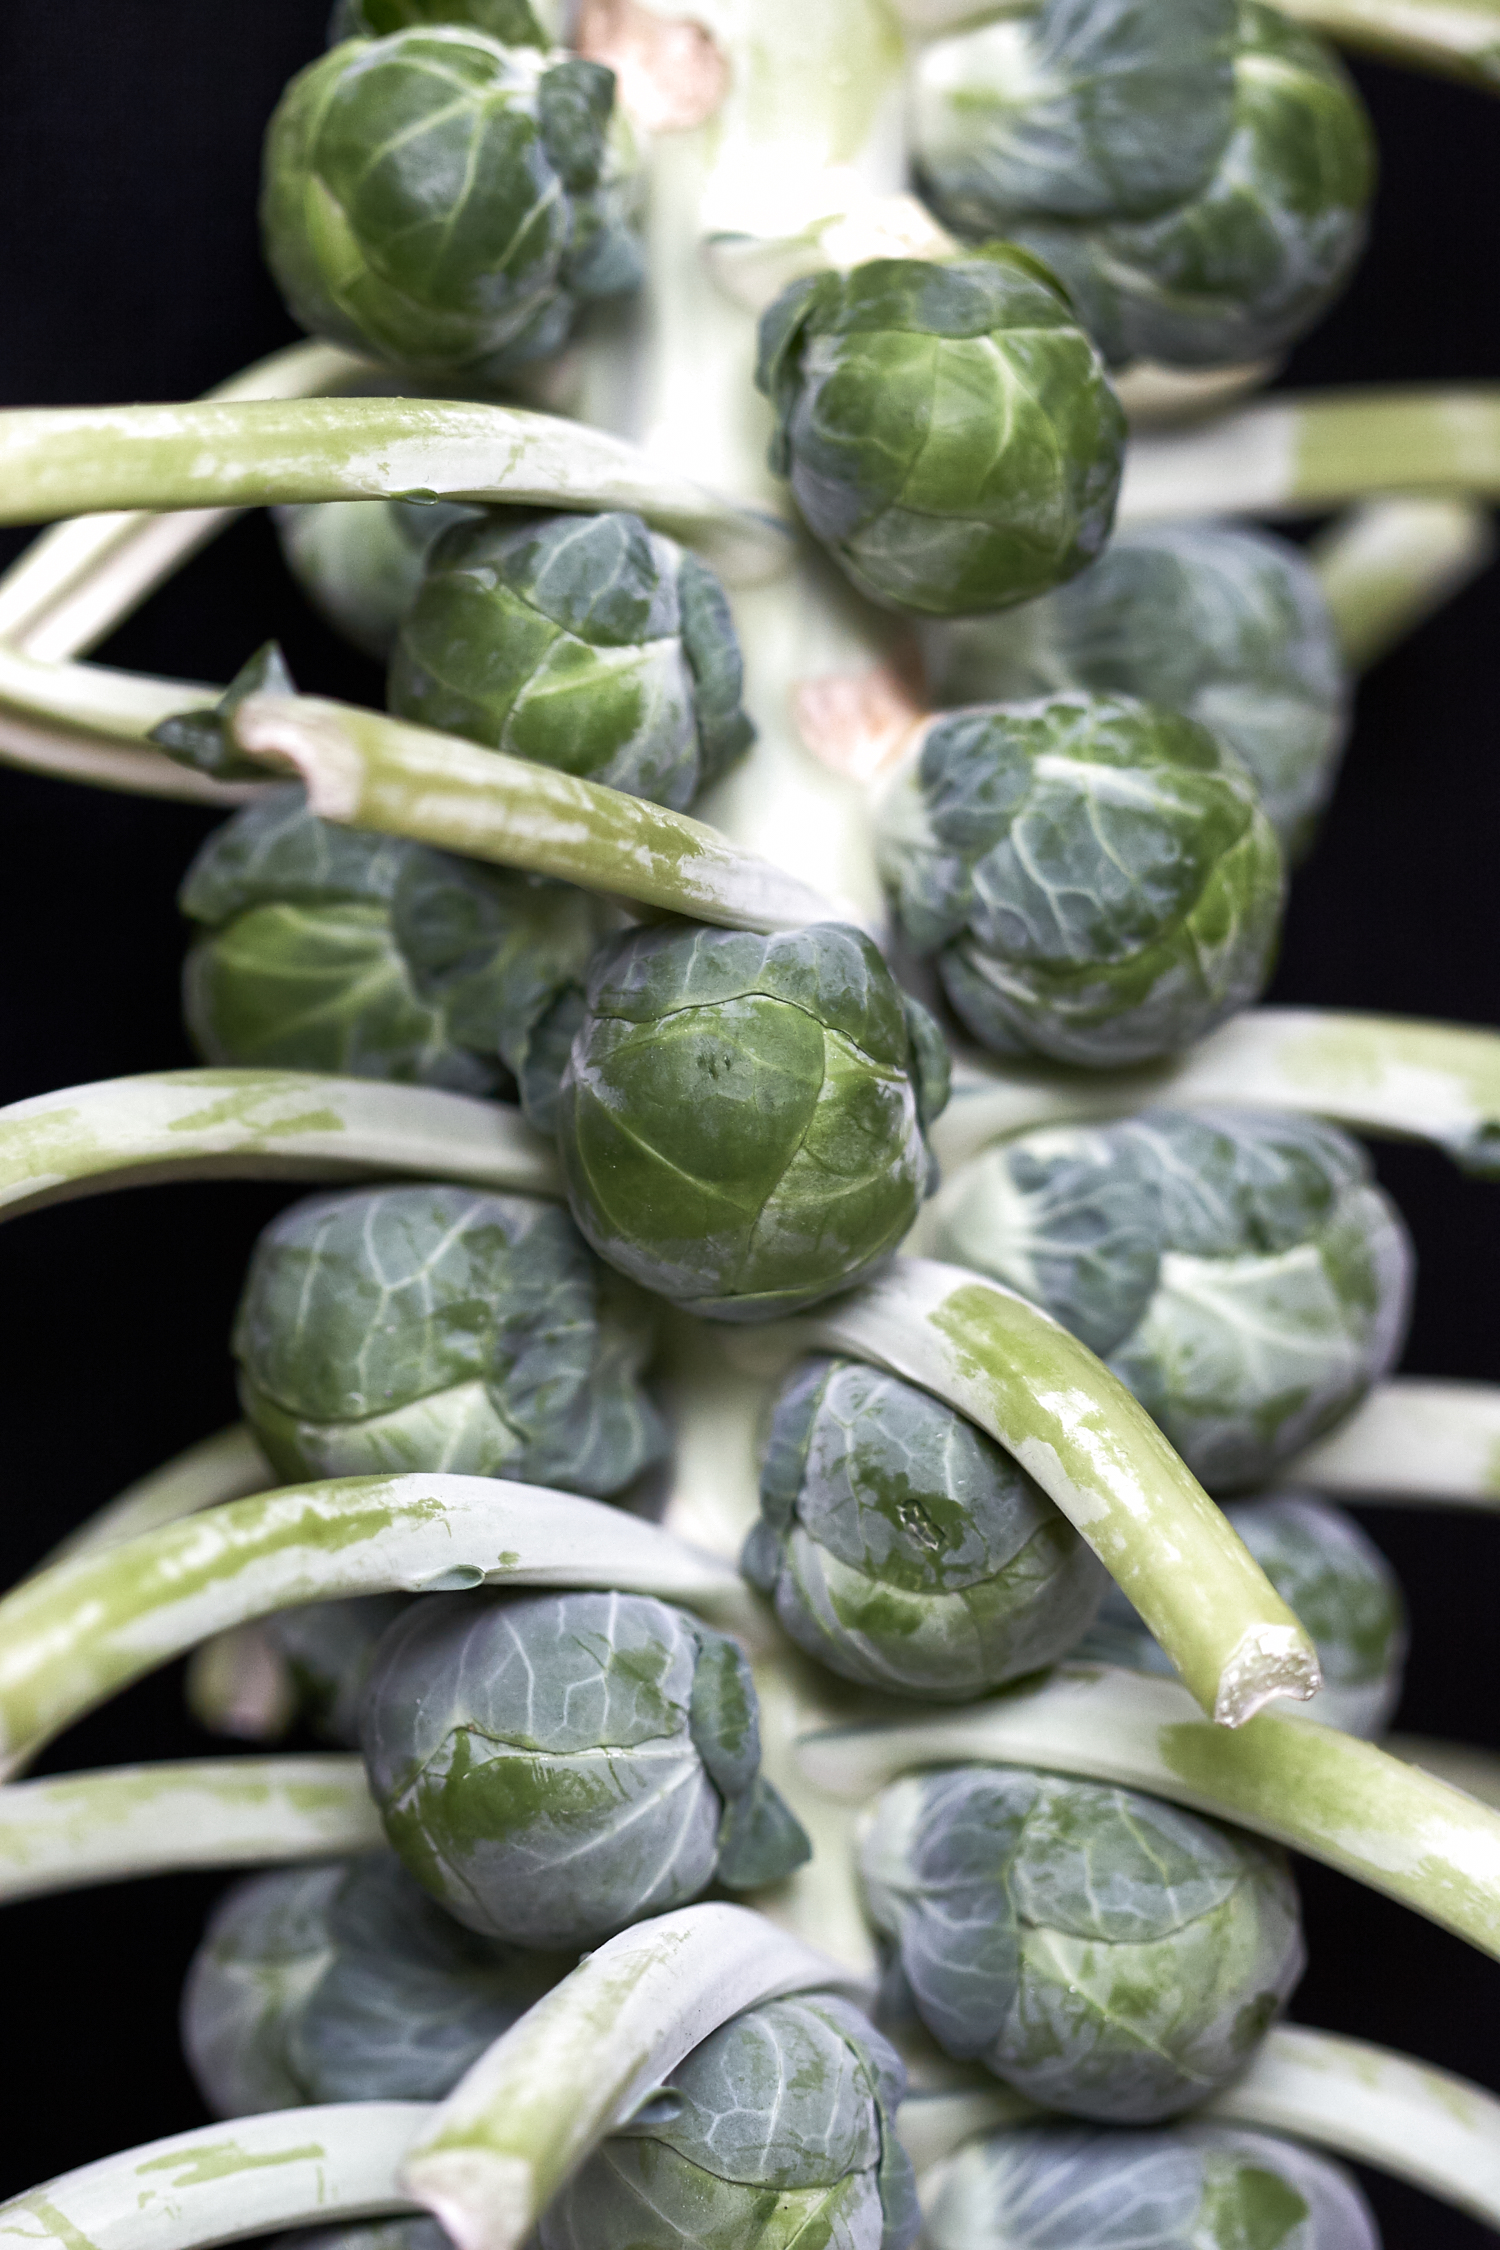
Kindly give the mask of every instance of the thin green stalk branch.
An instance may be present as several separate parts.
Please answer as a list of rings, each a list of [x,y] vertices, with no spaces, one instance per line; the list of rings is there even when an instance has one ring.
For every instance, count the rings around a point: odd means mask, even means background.
[[[946,1173],[991,1143],[1042,1124],[1120,1117],[1151,1104],[1287,1109],[1329,1117],[1377,1137],[1426,1140],[1445,1150],[1463,1169],[1482,1177],[1500,1177],[1500,1033],[1489,1029],[1343,1011],[1262,1008],[1247,1010],[1182,1055],[1142,1069],[1104,1073],[990,1060],[970,1049],[954,1070],[954,1099],[932,1130],[933,1144]]]
[[[62,1540],[36,1566],[37,1571],[76,1556],[110,1547],[209,1507],[269,1489],[274,1474],[248,1425],[237,1423],[195,1444],[133,1483]]]
[[[55,660],[75,656],[98,644],[160,584],[230,524],[237,510],[222,508],[160,516],[140,511],[83,516],[55,525],[31,544],[0,580],[0,638],[40,659]],[[303,398],[351,389],[374,374],[370,363],[324,342],[300,342],[269,355],[206,394],[210,400],[235,401]]]
[[[1491,510],[1463,497],[1426,499],[1399,497],[1362,504],[1334,522],[1308,550],[1331,610],[1345,658],[1354,671],[1367,670],[1487,568],[1497,550]]]
[[[644,906],[731,927],[771,932],[838,916],[838,908],[808,886],[688,816],[576,776],[351,706],[307,697],[250,696],[236,708],[231,725],[241,749],[304,781],[311,810],[324,819],[408,837],[466,856],[551,876]]]
[[[552,1196],[561,1193],[554,1152],[514,1108],[444,1091],[304,1072],[214,1068],[149,1074],[60,1090],[0,1108],[0,1218],[113,1188],[188,1179],[266,1177],[287,1180],[337,1180],[395,1173],[459,1180],[482,1187]]]
[[[1310,1637],[1149,1416],[1087,1347],[1037,1307],[996,1283],[934,1261],[902,1257],[880,1278],[801,1319],[760,1332],[774,1340],[794,1335],[808,1347],[852,1352],[925,1387],[974,1420],[1022,1463],[1089,1543],[1149,1625],[1194,1697],[1219,1728],[1237,1728],[1274,1697],[1307,1698],[1321,1682]],[[761,1348],[758,1336],[741,1347],[747,1354]]]
[[[401,398],[269,400],[113,407],[13,409],[0,413],[0,523],[35,523],[92,510],[187,510],[380,497],[530,505],[586,511],[627,509],[700,551],[729,583],[753,583],[786,567],[790,551],[786,530],[771,517],[735,506],[619,438],[558,417],[493,405]]]
[[[83,664],[41,662],[0,644],[0,763],[119,791],[229,807],[247,802],[263,792],[264,782],[223,782],[178,763],[146,739],[152,729],[166,719],[217,703],[222,688],[145,677]]]
[[[0,1902],[186,1869],[247,1866],[372,1851],[385,1841],[361,1761],[355,1756],[318,1754],[268,1758],[224,1758],[122,1767],[0,1786]]]
[[[1344,45],[1387,62],[1453,77],[1492,93],[1500,92],[1500,4],[1495,0],[1278,0],[1280,11],[1325,33]]]
[[[38,2244],[57,2244],[60,2250],[208,2250],[211,2245],[294,2228],[324,2227],[413,2209],[397,2178],[405,2149],[431,2118],[431,2104],[372,2101],[271,2112],[194,2128],[118,2154],[62,2175],[0,2205],[0,2250],[37,2250]]]
[[[482,2056],[416,2137],[400,2175],[409,2194],[436,2215],[459,2250],[517,2250],[552,2197],[606,2135],[624,2122],[687,2053],[730,2017],[757,2003],[796,1991],[842,1989],[865,2002],[870,1994],[839,1965],[739,1905],[697,1905],[633,1926],[595,1951]]]
[[[60,1562],[0,1600],[0,1756],[8,1770],[100,1702],[211,1635],[291,1606],[376,1592],[454,1590],[481,1585],[606,1587],[655,1593],[733,1619],[748,1601],[736,1572],[651,1524],[593,1500],[501,1479],[435,1474],[335,1480],[296,1486],[218,1506],[115,1546]]]
[[[1500,1959],[1500,1813],[1370,1743],[1306,1720],[1265,1712],[1235,1732],[1203,1722],[1182,1688],[1166,1678],[1073,1662],[966,1709],[816,1733],[802,1743],[801,1758],[814,1783],[854,1801],[914,1767],[991,1761],[1074,1774],[1139,1789],[1247,1827],[1356,1878]]]
[[[1399,1377],[1376,1387],[1346,1421],[1287,1465],[1283,1481],[1345,1495],[1363,1504],[1455,1506],[1493,1512],[1500,1508],[1500,1386],[1446,1379]]]

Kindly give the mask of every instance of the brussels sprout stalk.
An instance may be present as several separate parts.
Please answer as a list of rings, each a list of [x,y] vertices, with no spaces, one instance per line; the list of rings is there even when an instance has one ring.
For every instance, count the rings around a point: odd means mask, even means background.
[[[1493,93],[1500,90],[1500,9],[1495,0],[1278,0],[1282,12],[1323,32],[1347,46],[1387,62],[1450,76]]]
[[[401,2173],[402,2185],[438,2217],[460,2250],[516,2250],[558,2188],[608,2132],[626,2121],[683,2057],[723,2022],[756,2002],[798,1991],[839,1988],[862,2000],[868,1995],[838,1964],[739,1906],[712,1904],[687,1908],[634,1926],[598,1949],[495,2043],[463,2079],[410,2149]]]
[[[0,1789],[0,1902],[181,1869],[244,1866],[377,1850],[385,1839],[358,1757],[316,1754],[276,1758],[224,1758],[116,1768],[15,1783]]]
[[[1447,1379],[1399,1377],[1377,1386],[1343,1424],[1294,1460],[1287,1468],[1286,1481],[1356,1498],[1362,1506],[1388,1499],[1398,1505],[1433,1504],[1493,1511],[1500,1509],[1500,1387]]]
[[[260,782],[219,780],[173,761],[146,739],[153,727],[217,701],[221,689],[127,674],[88,665],[44,663],[0,645],[0,762],[109,789],[227,807],[244,803],[262,792]]]
[[[460,1590],[480,1585],[605,1587],[653,1593],[735,1615],[745,1604],[737,1574],[647,1523],[596,1502],[506,1480],[436,1474],[333,1480],[230,1502],[112,1548],[54,1565],[0,1601],[0,1753],[9,1768],[99,1702],[208,1636],[278,1610],[320,1600],[374,1592]]]
[[[202,1509],[268,1489],[272,1475],[258,1442],[245,1424],[239,1422],[195,1444],[126,1488],[53,1548],[36,1567],[40,1569],[80,1554],[116,1545]]]
[[[1331,610],[1345,658],[1354,670],[1368,669],[1478,575],[1494,557],[1495,541],[1490,511],[1464,498],[1396,499],[1366,503],[1332,525],[1313,545],[1310,555]]]

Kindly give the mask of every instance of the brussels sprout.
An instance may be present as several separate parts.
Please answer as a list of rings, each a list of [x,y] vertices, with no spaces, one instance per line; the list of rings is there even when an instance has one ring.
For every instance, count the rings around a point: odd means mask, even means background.
[[[896,1247],[915,1217],[930,1168],[922,1130],[947,1099],[946,1056],[931,1020],[900,992],[873,943],[855,928],[823,923],[770,937],[676,922],[625,933],[597,955],[558,1103],[560,1151],[576,1223],[599,1254],[638,1281],[709,1318],[760,1320],[801,1308],[865,1276]]]
[[[1407,1641],[1405,1606],[1400,1587],[1386,1559],[1344,1509],[1309,1495],[1286,1494],[1227,1505],[1225,1514],[1273,1584],[1314,1637],[1324,1680],[1321,1690],[1303,1710],[1307,1718],[1371,1740],[1382,1735],[1400,1696]],[[1077,1653],[1151,1672],[1170,1673],[1173,1667],[1122,1591],[1111,1583],[1094,1626]]]
[[[216,1911],[192,1964],[183,1995],[182,2032],[185,2053],[206,2103],[221,2117],[329,2101],[441,2099],[488,2046],[565,1973],[571,1962],[528,1955],[473,1935],[435,1905],[393,1858],[373,1855],[341,1863],[280,1871],[235,1885]]]
[[[1282,854],[1246,773],[1209,732],[1192,720],[1130,698],[1070,694],[1027,704],[980,706],[934,719],[887,791],[878,819],[878,864],[903,933],[918,954],[934,954],[947,997],[973,1036],[1000,1054],[1034,1053],[1098,1069],[1147,1060],[1189,1045],[1254,998],[1270,973],[1283,899]]]
[[[1160,2132],[1095,2132],[1045,2127],[1008,2132],[968,2144],[931,2174],[924,2213],[924,2238],[930,2250],[1186,2250],[1380,2250],[1379,2236],[1363,2195],[1343,2169],[1293,2143],[1225,2126],[1193,2125]]]
[[[441,24],[468,26],[484,32],[504,44],[547,46],[547,38],[526,0],[337,0],[329,26],[329,45],[351,38],[381,37],[404,29]]]
[[[895,2135],[894,2114],[905,2088],[905,2072],[894,2050],[848,2003],[832,1995],[812,1994],[764,2003],[729,2021],[689,2054],[646,2107],[594,2154],[543,2214],[538,2233],[540,2250],[779,2250],[827,2244],[842,2250],[908,2250],[919,2220],[910,2162]]]
[[[282,558],[309,602],[351,643],[376,660],[388,659],[399,627],[419,591],[428,554],[438,538],[456,522],[472,520],[478,511],[462,504],[367,500],[285,505],[273,511]]]
[[[410,374],[487,382],[562,346],[580,301],[633,288],[641,275],[638,248],[629,226],[628,145],[614,111],[614,75],[601,65],[524,45],[506,46],[476,28],[440,23],[341,43],[292,79],[267,130],[261,215],[266,258],[292,314],[310,332],[382,359]]]
[[[777,1617],[796,1642],[839,1674],[870,1686],[937,1700],[965,1700],[1067,1654],[1085,1630],[1109,1581],[1100,1563],[1031,1477],[988,1436],[927,1391],[863,1363],[818,1357],[796,1368],[778,1398],[761,1479],[762,1516],[745,1543],[744,1574],[775,1601]]]
[[[649,1311],[633,1292],[595,1264],[562,1209],[537,1199],[435,1183],[320,1195],[291,1205],[262,1232],[252,1256],[232,1335],[244,1411],[272,1464],[289,1479],[439,1470],[503,1477],[605,1497],[620,1491],[665,1450],[665,1432],[638,1379],[653,1344]]]
[[[210,1063],[307,1068],[482,1094],[506,1093],[515,1082],[535,1123],[550,1125],[559,1065],[552,1056],[553,1026],[575,1016],[601,925],[597,906],[574,887],[502,872],[395,837],[354,830],[315,818],[296,787],[271,791],[212,834],[189,868],[178,901],[183,913],[206,928],[189,953],[184,972],[184,1008],[194,1045]]]
[[[1100,1355],[1140,1399],[1196,1474],[1213,1492],[1252,1488],[1351,1409],[1393,1363],[1405,1332],[1413,1259],[1407,1232],[1356,1142],[1337,1128],[1305,1117],[1258,1112],[1156,1110],[1108,1127],[1047,1127],[986,1151],[956,1174],[933,1211],[932,1254],[991,1275],[1041,1305]]]
[[[350,1748],[357,1746],[359,1709],[374,1652],[383,1633],[408,1604],[404,1595],[375,1595],[308,1604],[270,1615],[258,1628],[285,1666],[294,1712],[319,1738]]]
[[[720,584],[701,562],[632,514],[554,515],[516,527],[515,511],[502,509],[448,530],[429,557],[422,587],[399,633],[389,679],[388,704],[400,716],[680,809],[745,751],[755,732],[740,706],[742,667],[733,622]]]
[[[1128,1790],[1017,1769],[961,1766],[902,1779],[877,1798],[861,1847],[860,1866],[868,1911],[892,1953],[892,1983],[948,2054],[984,2065],[1045,2107],[1109,2121],[1144,2123],[1170,2116],[1206,2098],[1245,2067],[1300,1975],[1304,1960],[1296,1893],[1283,1855],[1248,1836]]]
[[[756,382],[771,400],[778,420],[770,465],[786,477],[806,521],[861,591],[880,604],[947,616],[994,610],[1030,599],[1073,576],[1100,553],[1112,522],[1123,457],[1124,419],[1101,362],[1050,272],[1010,245],[996,245],[948,261],[881,260],[792,282],[762,317]]]
[[[758,1700],[739,1647],[678,1609],[644,1595],[578,1592],[521,1596],[429,1596],[413,1604],[388,1632],[376,1656],[362,1717],[362,1741],[371,1787],[393,1846],[424,1887],[472,1930],[541,1947],[583,1946],[635,1920],[685,1904],[715,1879],[737,1890],[781,1878],[811,1854],[806,1836],[760,1772]]]
[[[940,705],[1019,701],[1077,688],[1101,695],[1127,694],[1191,718],[1209,729],[1248,768],[1265,811],[1287,851],[1301,850],[1332,785],[1347,726],[1348,688],[1334,623],[1316,575],[1299,549],[1267,533],[1222,525],[1150,525],[1118,533],[1098,563],[1071,585],[1004,617],[931,628],[927,648],[929,682]]]

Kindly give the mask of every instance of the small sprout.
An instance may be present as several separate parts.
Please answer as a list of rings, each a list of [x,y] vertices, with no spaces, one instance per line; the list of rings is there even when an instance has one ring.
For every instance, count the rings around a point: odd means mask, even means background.
[[[215,705],[204,710],[177,714],[159,723],[147,737],[177,763],[220,781],[267,780],[265,764],[249,758],[238,749],[228,722],[238,705],[249,697],[267,694],[294,695],[297,690],[278,643],[269,640],[246,662]]]
[[[643,2109],[597,2151],[547,2208],[537,2233],[540,2250],[743,2250],[748,2245],[834,2244],[841,2250],[906,2250],[917,2232],[918,2216],[911,2164],[895,2135],[895,2111],[905,2089],[905,2072],[895,2052],[849,2003],[832,1995],[810,1994],[763,2003],[734,2018],[692,2051]]]
[[[183,1999],[181,2034],[190,2066],[208,2107],[222,2117],[325,2102],[442,2099],[481,2053],[572,1966],[572,1961],[525,1954],[470,1933],[433,1903],[394,1858],[374,1855],[346,1862],[280,1871],[236,1884],[216,1911],[190,1968]]]
[[[626,1285],[597,1266],[563,1211],[550,1203],[455,1185],[423,1184],[316,1196],[292,1205],[263,1231],[251,1260],[232,1338],[244,1411],[269,1459],[288,1480],[424,1471],[497,1476],[606,1498],[621,1491],[665,1449],[664,1428],[638,1380],[654,1340],[648,1310]]]
[[[1394,1362],[1406,1329],[1413,1260],[1407,1231],[1357,1143],[1326,1122],[1275,1113],[1157,1110],[1112,1126],[1042,1128],[989,1150],[953,1175],[934,1211],[933,1254],[988,1274],[1041,1305],[1104,1359],[1142,1402],[1201,1481],[1214,1493],[1253,1489],[1351,1410]]]
[[[1292,2142],[1225,2126],[1191,2125],[1157,2132],[1088,2131],[1047,2126],[1011,2131],[971,2143],[933,2169],[924,2182],[924,2238],[930,2250],[1063,2250],[1064,2245],[1088,2245],[1088,2250],[1381,2250],[1376,2224],[1359,2188],[1342,2168]]]
[[[778,1398],[761,1479],[761,1518],[746,1541],[742,1570],[774,1602],[779,1621],[798,1644],[839,1674],[871,1687],[939,1701],[965,1701],[1066,1655],[1084,1632],[1109,1581],[1099,1562],[1032,1478],[993,1440],[932,1394],[867,1364],[819,1357],[795,1369]]]
[[[704,1316],[737,1321],[768,1319],[803,1307],[862,1278],[894,1251],[916,1215],[930,1172],[923,1128],[946,1101],[946,1056],[924,1012],[902,994],[870,938],[853,928],[828,922],[769,937],[673,922],[624,934],[597,955],[559,1101],[560,1152],[576,1223],[599,1254],[643,1285]]]
[[[891,1952],[890,1999],[894,2009],[910,2005],[946,2053],[982,2064],[1030,2099],[1070,2114],[1122,2123],[1148,2123],[1176,2114],[1219,2090],[1245,2067],[1297,1981],[1304,1962],[1297,1898],[1284,1855],[1248,1836],[1132,1791],[1023,1769],[955,1767],[902,1779],[877,1798],[861,1847],[860,1866],[868,1911]]]
[[[758,1704],[748,1665],[737,1646],[681,1611],[650,1597],[579,1592],[506,1597],[433,1595],[419,1601],[392,1627],[376,1656],[361,1724],[370,1784],[393,1847],[422,1885],[469,1928],[522,1945],[582,1947],[634,1921],[690,1902],[714,1879],[736,1890],[775,1881],[810,1856],[808,1840],[775,1791],[760,1776]]]
[[[557,352],[582,302],[635,288],[642,269],[630,221],[632,150],[614,104],[614,75],[601,65],[526,44],[508,45],[466,25],[442,23],[339,44],[292,79],[267,134],[261,214],[266,257],[292,314],[309,332],[378,358],[411,375],[492,384],[526,361]]]
[[[879,866],[903,932],[916,953],[935,956],[946,995],[973,1036],[997,1054],[1036,1054],[1097,1069],[1144,1061],[1187,1047],[1257,996],[1270,972],[1285,889],[1281,852],[1246,772],[1204,727],[1174,713],[1128,698],[1071,694],[1026,704],[981,706],[936,718],[893,779],[879,812]]]
[[[404,29],[445,24],[474,27],[506,45],[546,47],[548,41],[527,0],[337,0],[329,28],[330,46],[346,39],[383,37]]]
[[[755,732],[741,707],[742,664],[732,617],[719,582],[698,559],[630,513],[555,515],[518,526],[515,510],[500,510],[448,530],[430,555],[420,591],[399,633],[389,679],[389,708],[401,717],[682,810],[747,750]]]
[[[389,658],[398,629],[420,589],[427,556],[438,539],[456,522],[472,520],[478,511],[461,503],[356,500],[284,505],[273,512],[284,563],[308,600],[353,645],[382,663]]]
[[[313,1069],[484,1095],[518,1092],[534,1122],[548,1128],[561,1064],[554,1054],[557,1023],[575,1019],[601,923],[595,903],[573,887],[490,868],[409,841],[322,821],[308,811],[299,787],[273,789],[209,836],[189,870],[178,900],[183,913],[203,927],[184,964],[184,1006],[194,1045],[209,1063]]]
[[[1047,268],[1006,244],[940,263],[888,258],[793,282],[762,316],[757,380],[777,414],[771,466],[787,478],[805,520],[860,590],[880,604],[944,617],[990,611],[1032,599],[1075,575],[1098,556],[1110,531],[1123,460],[1124,418],[1097,353]]]

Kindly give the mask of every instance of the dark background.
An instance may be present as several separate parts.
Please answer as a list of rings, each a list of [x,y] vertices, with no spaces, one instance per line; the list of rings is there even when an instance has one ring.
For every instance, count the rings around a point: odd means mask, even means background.
[[[293,334],[258,260],[254,221],[259,137],[286,77],[320,47],[327,0],[267,0],[229,10],[198,0],[7,0],[0,18],[0,404],[189,398]],[[17,1221],[0,1238],[0,1426],[5,1436],[0,1585],[125,1483],[235,1417],[226,1336],[249,1244],[284,1196],[248,1184],[108,1195]],[[1369,677],[1339,797],[1294,897],[1274,999],[1496,1023],[1497,656],[1500,652],[1500,573],[1492,572]],[[192,1060],[178,1021],[176,886],[210,814],[0,771],[0,1100]],[[203,2117],[176,2050],[176,1993],[218,1879],[184,1876],[9,1907],[0,1926],[0,1980],[9,2082],[0,2116],[0,2194]],[[1360,65],[1384,156],[1372,251],[1344,302],[1294,359],[1295,383],[1500,377],[1495,104],[1479,92]],[[1294,2013],[1500,2085],[1500,1967],[1358,1885],[1302,1867],[1312,1961]],[[196,562],[100,653],[137,670],[224,680],[273,633],[304,688],[378,702],[379,677],[311,618],[283,573],[266,519],[250,517]],[[1500,1748],[1494,1625],[1500,1520],[1383,1509],[1365,1517],[1407,1586],[1415,1639],[1401,1727]],[[1500,1381],[1496,1262],[1500,1190],[1466,1182],[1432,1152],[1394,1148],[1377,1160],[1416,1234],[1422,1264],[1408,1370]],[[174,1668],[121,1698],[52,1748],[41,1771],[201,1753]],[[1370,2178],[1390,2250],[1476,2245],[1488,2232],[1407,2190]],[[25,542],[1,533],[0,563]]]

